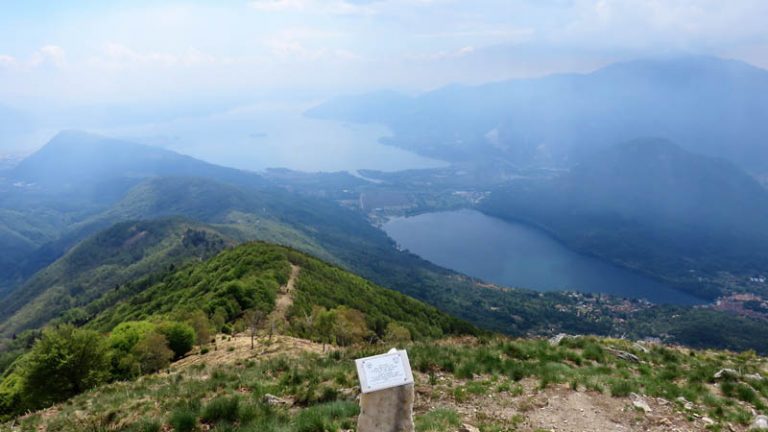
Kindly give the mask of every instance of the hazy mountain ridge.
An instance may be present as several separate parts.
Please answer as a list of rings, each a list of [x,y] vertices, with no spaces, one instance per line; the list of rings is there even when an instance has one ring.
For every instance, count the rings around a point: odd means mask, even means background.
[[[251,187],[266,187],[269,183],[256,174],[214,165],[162,149],[113,139],[78,131],[66,131],[58,134],[44,147],[23,160],[0,179],[0,248],[9,251],[0,258],[0,291],[8,289],[60,256],[68,249],[87,236],[114,223],[103,223],[92,229],[77,231],[79,225],[105,211],[123,198],[126,193],[147,179],[166,176],[188,176],[216,178],[221,181]]]
[[[215,165],[174,152],[156,147],[133,143],[78,131],[65,131],[58,134],[43,147],[17,165],[7,176],[12,180],[33,183],[49,190],[81,186],[88,183],[110,181],[121,179],[128,184],[135,184],[148,177],[163,176],[181,176],[212,177],[238,184],[263,185],[267,183],[257,174]]]
[[[341,207],[333,201],[292,193],[278,187],[260,187],[240,186],[210,178],[172,177],[142,179],[124,199],[99,210],[79,217],[69,224],[56,240],[26,257],[30,273],[44,268],[85,238],[126,219],[145,219],[168,216],[175,211],[189,218],[198,218],[226,237],[240,241],[259,239],[290,245],[352,271],[382,286],[399,291],[431,304],[453,315],[490,329],[512,334],[548,334],[561,331],[577,333],[614,334],[618,332],[641,336],[667,334],[673,340],[700,346],[709,343],[736,348],[757,347],[763,331],[758,320],[730,317],[726,326],[712,324],[726,315],[722,312],[699,311],[683,308],[668,309],[624,304],[621,300],[607,299],[594,303],[588,299],[561,293],[539,293],[521,289],[509,289],[491,286],[434,265],[407,252],[399,251],[385,233],[371,225],[363,213]],[[696,328],[695,332],[680,331],[686,328]],[[632,313],[621,312],[627,306]],[[673,314],[679,319],[669,320]]]
[[[750,176],[727,161],[693,154],[665,140],[645,139],[617,145],[596,153],[570,172],[550,181],[518,182],[498,189],[480,206],[485,212],[504,218],[523,220],[542,227],[574,249],[672,281],[694,294],[716,296],[722,292],[712,280],[721,271],[743,274],[760,273],[768,264],[768,225],[765,218],[768,213],[768,192]]]
[[[572,166],[594,149],[644,136],[657,136],[672,140],[688,150],[728,159],[751,171],[762,172],[768,170],[768,152],[762,143],[768,129],[763,120],[768,114],[768,72],[742,62],[708,57],[676,57],[663,59],[641,60],[611,65],[588,74],[560,74],[537,79],[515,80],[476,86],[450,86],[410,98],[378,93],[332,100],[309,111],[310,116],[369,122],[381,122],[393,129],[394,135],[388,143],[426,155],[453,161],[494,158],[502,158],[522,166]]]
[[[0,321],[0,336],[7,337],[22,330],[40,327],[54,319],[78,323],[87,319],[97,312],[91,306],[110,292],[127,283],[135,282],[154,273],[165,271],[169,266],[180,266],[187,262],[210,257],[235,242],[211,228],[196,222],[176,218],[145,222],[122,222],[87,239],[22,285],[10,296],[0,301],[0,315],[6,318]]]
[[[259,239],[279,242],[297,247],[350,269],[356,270],[389,287],[396,288],[424,299],[432,297],[427,291],[437,293],[436,286],[427,289],[424,277],[443,277],[451,273],[395,249],[394,244],[383,232],[371,226],[361,214],[341,207],[331,201],[291,193],[274,186],[254,187],[250,184],[228,182],[232,170],[225,169],[224,179],[213,177],[153,177],[142,179],[120,199],[106,207],[102,206],[75,219],[53,235],[55,239],[23,257],[22,263],[11,266],[15,272],[24,271],[18,278],[26,278],[53,262],[82,240],[120,221],[180,215],[214,225],[228,237],[243,241]],[[110,177],[125,175],[118,170],[104,174]],[[251,174],[238,172],[236,179],[250,178]],[[13,299],[15,292],[8,296],[7,302],[19,305]],[[145,147],[128,145],[130,149],[139,151]],[[42,197],[40,206],[46,205],[48,197]],[[147,155],[137,155],[136,160],[148,159]],[[105,158],[110,158],[109,153],[96,153]],[[13,202],[15,206],[23,207],[24,202]],[[123,145],[118,141],[110,141],[110,145]],[[67,197],[66,192],[55,198]],[[415,273],[413,264],[419,268]]]

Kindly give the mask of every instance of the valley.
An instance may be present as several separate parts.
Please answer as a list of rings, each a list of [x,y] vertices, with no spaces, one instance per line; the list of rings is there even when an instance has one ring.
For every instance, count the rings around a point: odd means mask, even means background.
[[[14,272],[18,281],[0,301],[1,356],[0,407],[10,420],[19,411],[46,407],[25,397],[30,352],[57,329],[76,325],[93,335],[112,334],[123,324],[149,328],[168,319],[191,325],[204,316],[202,332],[222,333],[179,358],[166,372],[140,377],[121,359],[93,390],[44,410],[6,424],[7,430],[105,428],[129,431],[193,425],[237,424],[240,430],[311,430],[315,427],[349,427],[357,411],[351,398],[355,391],[343,364],[388,343],[405,344],[414,355],[421,383],[417,413],[422,430],[451,430],[464,424],[490,431],[512,430],[533,431],[556,426],[545,412],[551,404],[566,415],[574,432],[594,423],[629,430],[698,430],[712,424],[742,431],[753,420],[749,410],[762,407],[762,387],[755,381],[716,383],[706,376],[735,363],[764,374],[762,357],[749,357],[747,364],[734,354],[705,350],[719,348],[765,354],[767,333],[759,295],[713,283],[724,298],[701,308],[704,300],[667,286],[662,274],[657,281],[609,264],[609,259],[579,255],[570,243],[553,241],[554,233],[519,224],[511,236],[509,222],[490,218],[495,200],[510,187],[531,184],[543,187],[574,173],[570,170],[518,169],[502,164],[484,164],[401,172],[313,173],[273,170],[257,174],[206,166],[201,177],[149,172],[138,176],[130,165],[90,174],[107,178],[112,194],[94,197],[69,184],[31,182],[30,193],[6,197],[6,208],[21,211],[30,203],[73,221],[59,226],[32,217],[3,219],[6,226],[41,244],[20,261],[28,273]],[[491,269],[537,255],[541,265],[551,264],[555,251],[566,261],[576,259],[585,284],[552,291],[536,284],[541,274],[521,283],[460,267],[474,261]],[[647,375],[649,365],[670,364],[672,358],[684,365],[673,372],[690,383],[683,387],[660,387],[661,376]],[[422,242],[447,255],[444,262],[414,244],[403,251],[403,244],[432,234]],[[89,203],[85,212],[59,207],[61,195]],[[580,335],[560,348],[540,338],[561,333]],[[612,359],[614,350],[628,351],[643,359],[638,366]],[[392,223],[426,219],[426,225],[394,234]],[[608,267],[621,291],[592,290],[607,278]],[[256,353],[250,349],[249,322],[258,327]],[[635,412],[636,391],[653,412]],[[433,215],[456,215],[461,220],[451,227]],[[38,236],[25,226],[46,226],[50,237]],[[236,406],[224,417],[213,414],[219,405]],[[535,266],[529,263],[508,273],[516,277]],[[749,284],[760,286],[760,276],[744,276]],[[33,159],[23,167],[29,177],[35,172]],[[266,393],[286,402],[271,406]],[[241,371],[237,382],[226,379],[233,370]],[[184,394],[203,403],[196,404],[171,394]],[[516,257],[505,255],[510,249],[526,252]],[[561,278],[569,271],[545,270]],[[646,298],[651,290],[654,302],[623,297]],[[494,220],[492,229],[477,221]],[[626,289],[636,283],[637,296]],[[129,381],[109,382],[129,375]]]
[[[64,322],[87,322],[93,314],[84,309],[93,299],[126,282],[137,291],[147,286],[129,278],[144,273],[151,282],[163,266],[182,266],[187,261],[251,239],[286,244],[355,272],[383,286],[400,291],[489,330],[515,335],[566,332],[657,338],[691,345],[766,350],[760,336],[765,332],[760,313],[741,313],[739,308],[668,306],[601,295],[594,296],[557,292],[534,293],[530,288],[553,288],[536,284],[536,277],[519,283],[449,265],[453,261],[437,262],[454,270],[449,270],[402,249],[380,229],[390,218],[470,208],[505,219],[492,205],[511,188],[555,184],[572,171],[534,168],[520,169],[501,162],[466,163],[436,169],[395,172],[360,171],[363,178],[346,173],[303,173],[286,170],[270,170],[256,174],[210,165],[163,150],[164,164],[142,162],[157,150],[108,139],[108,144],[131,152],[133,159],[105,171],[77,171],[85,186],[99,176],[106,195],[52,180],[57,176],[69,176],[75,165],[48,166],[47,157],[66,161],[98,142],[99,137],[70,133],[62,136],[10,173],[36,186],[5,197],[5,207],[17,213],[36,205],[35,217],[4,219],[4,226],[32,241],[25,254],[12,261],[13,272],[2,274],[11,293],[0,301],[0,308],[5,315],[0,327],[6,337],[32,330],[60,314]],[[604,254],[602,242],[584,248],[561,236],[566,233],[553,224],[544,231],[560,242],[563,255],[602,269],[621,266],[608,271],[618,277],[614,294],[627,295],[627,282],[642,283],[631,297],[652,298],[660,303],[695,304],[740,292],[760,295],[753,274],[740,269],[697,276],[707,282],[693,284],[670,277],[652,266],[656,253],[636,256],[633,266]],[[183,230],[169,230],[170,225],[192,226],[202,224],[192,230],[207,233],[202,238],[203,250],[182,241],[180,250],[164,246],[154,250],[151,242],[129,243],[136,251],[120,251],[110,263],[110,251],[96,252],[100,246],[118,245],[132,237],[131,230],[157,232],[157,245],[172,245],[187,237]],[[85,254],[99,258],[90,274],[71,262],[77,247]],[[600,272],[584,280],[582,287],[557,287],[605,292],[591,287],[606,275]],[[62,198],[84,202],[86,211],[73,212],[59,203]],[[38,216],[47,212],[69,221],[55,225]],[[163,228],[163,218],[186,217]],[[527,225],[542,228],[546,218],[535,223],[520,217]],[[565,277],[565,273],[547,271],[547,277]],[[129,221],[148,221],[145,229]],[[46,236],[39,235],[36,226],[45,226]],[[91,158],[110,158],[106,153],[95,154]],[[468,231],[466,242],[478,240]],[[79,139],[86,139],[82,149],[76,148]],[[185,177],[193,168],[198,176]],[[42,170],[47,178],[34,176]],[[82,241],[94,236],[103,240]]]

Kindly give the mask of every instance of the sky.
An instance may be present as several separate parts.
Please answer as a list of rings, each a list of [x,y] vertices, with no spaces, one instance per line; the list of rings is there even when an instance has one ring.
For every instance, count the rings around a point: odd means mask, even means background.
[[[89,107],[157,106],[177,110],[194,110],[197,105],[227,104],[234,100],[324,99],[336,94],[357,93],[387,88],[414,93],[454,83],[476,83],[565,72],[587,72],[614,61],[674,53],[706,54],[739,59],[768,69],[768,36],[763,18],[768,15],[767,0],[198,0],[194,1],[104,0],[0,0],[0,117],[10,110],[39,113],[88,113]]]
[[[0,65],[0,100],[21,106],[43,101],[76,104],[120,102],[209,95],[261,94],[289,90],[324,93],[364,91],[373,88],[397,88],[414,92],[456,82],[473,83],[557,72],[586,71],[615,60],[677,51],[710,54],[742,59],[759,66],[768,67],[768,34],[763,17],[768,16],[768,2],[761,0],[487,0],[312,0],[120,1],[72,0],[66,1],[0,0]]]

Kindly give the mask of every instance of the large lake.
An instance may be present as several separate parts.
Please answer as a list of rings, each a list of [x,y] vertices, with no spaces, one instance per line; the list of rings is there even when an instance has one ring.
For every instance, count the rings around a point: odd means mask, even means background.
[[[392,219],[383,226],[386,233],[404,248],[436,264],[481,279],[506,286],[528,288],[541,291],[564,290],[603,293],[632,298],[644,298],[654,303],[673,304],[699,304],[705,301],[669,287],[657,281],[596,259],[573,252],[541,231],[523,224],[506,222],[472,210],[429,213],[413,217]]]
[[[390,135],[391,131],[385,127],[377,125],[347,123],[338,121],[312,119],[301,114],[312,104],[267,104],[244,106],[214,114],[178,118],[103,131],[106,135],[122,137],[134,141],[163,147],[213,163],[246,170],[261,170],[272,167],[278,167],[310,172],[323,171],[352,171],[366,169],[393,171],[446,166],[445,162],[423,157],[413,153],[380,143],[380,139]]]

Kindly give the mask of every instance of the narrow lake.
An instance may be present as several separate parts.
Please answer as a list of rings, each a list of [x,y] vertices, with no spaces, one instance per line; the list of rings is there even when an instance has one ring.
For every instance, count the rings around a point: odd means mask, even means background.
[[[527,288],[542,291],[564,290],[610,294],[630,298],[644,298],[654,303],[687,305],[704,303],[704,301],[652,279],[590,257],[573,252],[541,231],[523,224],[512,223],[488,216],[473,210],[460,210],[424,214],[413,217],[392,219],[383,226],[386,233],[404,248],[436,264],[478,278],[505,286]]]

